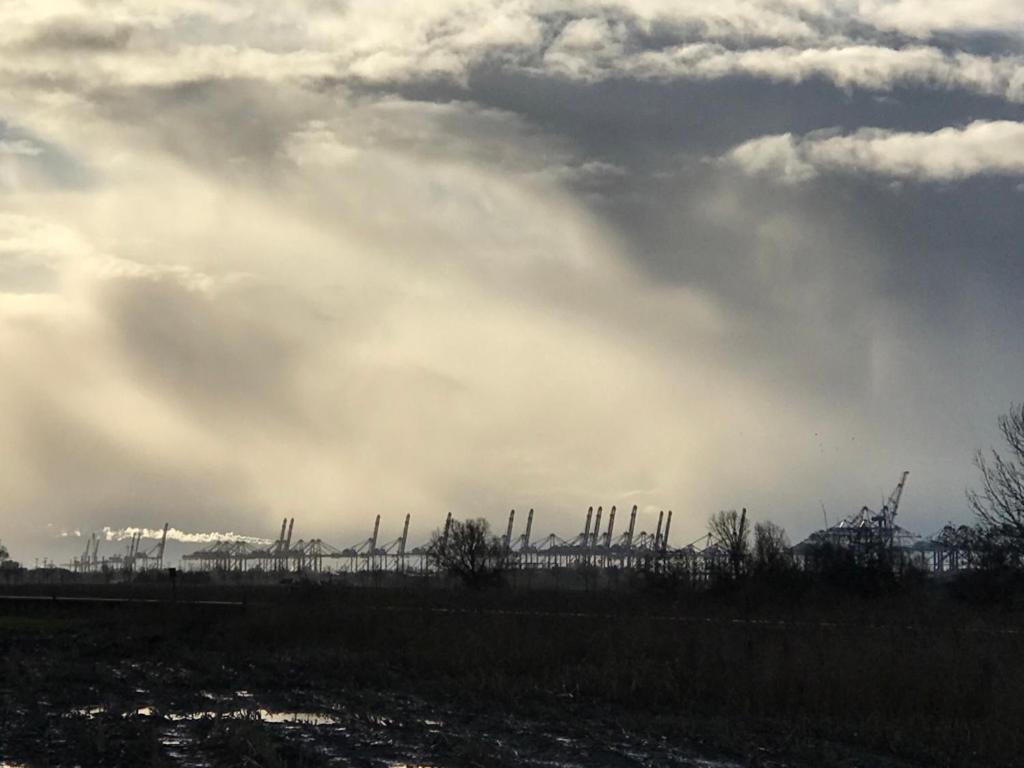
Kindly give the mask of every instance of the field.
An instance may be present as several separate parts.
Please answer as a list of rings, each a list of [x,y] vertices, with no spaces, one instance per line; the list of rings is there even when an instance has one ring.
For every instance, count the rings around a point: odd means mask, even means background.
[[[922,584],[887,595],[859,596],[819,588],[714,592],[483,590],[436,589],[417,583],[373,589],[301,584],[247,585],[180,584],[172,602],[169,584],[36,586],[37,600],[0,600],[0,760],[35,765],[200,765],[519,766],[524,765],[1011,766],[1024,764],[1024,614],[1013,604],[977,606],[955,598],[944,585]],[[100,602],[65,600],[74,595],[135,600]],[[34,589],[23,585],[6,592],[27,595]]]

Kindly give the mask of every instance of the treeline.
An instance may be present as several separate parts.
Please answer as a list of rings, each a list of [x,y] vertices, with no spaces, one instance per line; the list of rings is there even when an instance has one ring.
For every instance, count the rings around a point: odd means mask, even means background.
[[[649,557],[635,563],[644,583],[659,591],[698,587],[735,588],[752,582],[782,589],[797,589],[812,582],[868,594],[896,590],[921,581],[928,572],[929,551],[911,551],[895,542],[891,520],[853,532],[843,540],[827,536],[815,537],[793,548],[783,527],[769,520],[753,523],[745,510],[719,511],[708,520],[709,547],[700,554],[697,568],[692,557]],[[975,460],[981,480],[979,489],[967,492],[967,502],[974,518],[972,524],[946,526],[935,541],[944,557],[957,559],[952,580],[963,595],[978,599],[1004,598],[1024,588],[1024,404],[1014,405],[997,423],[1009,450],[978,453]],[[446,531],[435,531],[427,553],[433,567],[474,588],[498,584],[517,556],[502,538],[493,534],[486,519],[452,520]]]

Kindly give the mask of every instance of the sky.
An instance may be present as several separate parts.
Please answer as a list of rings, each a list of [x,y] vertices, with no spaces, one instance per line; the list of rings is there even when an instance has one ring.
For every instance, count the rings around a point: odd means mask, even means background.
[[[388,539],[412,513],[412,539],[425,540],[447,512],[503,525],[508,509],[536,509],[535,533],[576,534],[588,506],[640,507],[639,528],[652,529],[659,509],[672,509],[674,546],[702,537],[712,512],[739,507],[785,526],[794,540],[865,505],[878,507],[905,469],[910,471],[899,522],[924,535],[969,518],[963,493],[976,481],[973,453],[996,442],[995,418],[1024,397],[1024,293],[1024,3],[1004,0],[0,0],[0,536],[15,559],[69,558],[93,531],[172,525],[185,546],[222,531],[274,539],[283,516],[296,517],[295,536],[347,545],[366,538],[378,513]]]

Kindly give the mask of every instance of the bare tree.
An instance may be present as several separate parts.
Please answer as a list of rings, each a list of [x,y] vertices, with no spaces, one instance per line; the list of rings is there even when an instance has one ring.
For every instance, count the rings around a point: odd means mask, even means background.
[[[462,521],[452,520],[446,531],[435,531],[428,546],[427,555],[431,563],[441,571],[459,578],[468,586],[477,587],[494,580],[497,575],[506,568],[509,555],[504,540],[491,534],[488,520],[481,518]]]
[[[1024,550],[1024,404],[1019,406],[1011,405],[1008,413],[999,417],[998,426],[1011,452],[1005,455],[992,448],[990,457],[979,451],[974,460],[981,474],[981,489],[968,491],[967,498],[978,519],[979,527],[986,538],[1008,552],[1014,553],[1015,561]]]
[[[782,527],[770,521],[755,524],[754,533],[753,567],[757,571],[763,573],[781,573],[792,569],[793,563],[788,536]]]
[[[729,570],[733,579],[737,578],[745,572],[750,557],[750,545],[749,538],[750,530],[745,507],[740,514],[735,510],[721,511],[713,515],[709,521],[709,531],[713,540],[725,552],[728,562]]]

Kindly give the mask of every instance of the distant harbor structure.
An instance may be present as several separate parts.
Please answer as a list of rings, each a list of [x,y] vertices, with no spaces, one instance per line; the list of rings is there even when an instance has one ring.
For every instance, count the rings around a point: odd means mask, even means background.
[[[529,509],[522,532],[514,536],[516,511],[511,509],[501,541],[506,553],[505,567],[514,570],[543,570],[585,568],[616,570],[668,570],[700,580],[720,571],[730,558],[726,549],[709,534],[678,548],[670,545],[673,511],[660,511],[654,532],[636,531],[638,508],[633,505],[621,534],[616,531],[617,507],[612,505],[606,513],[602,506],[587,509],[580,533],[566,540],[553,533],[534,538],[534,509]],[[242,539],[223,539],[181,556],[182,569],[190,571],[293,573],[343,573],[382,572],[426,574],[433,570],[428,543],[409,546],[410,514],[406,514],[400,535],[388,541],[381,538],[381,516],[377,514],[369,537],[349,546],[334,546],[320,538],[294,539],[295,518],[284,518],[277,538],[265,545]],[[937,574],[974,567],[964,529],[947,525],[935,536],[923,537],[895,523],[909,472],[903,472],[893,491],[877,513],[868,507],[812,534],[789,550],[798,565],[807,567],[826,550],[846,552],[861,559],[883,551],[895,562]],[[161,538],[147,549],[141,546],[142,533],[133,534],[124,553],[99,558],[100,539],[95,533],[87,540],[83,554],[68,565],[77,573],[109,571],[136,572],[163,568],[168,527],[166,523]],[[440,533],[445,538],[453,520],[449,512]]]

